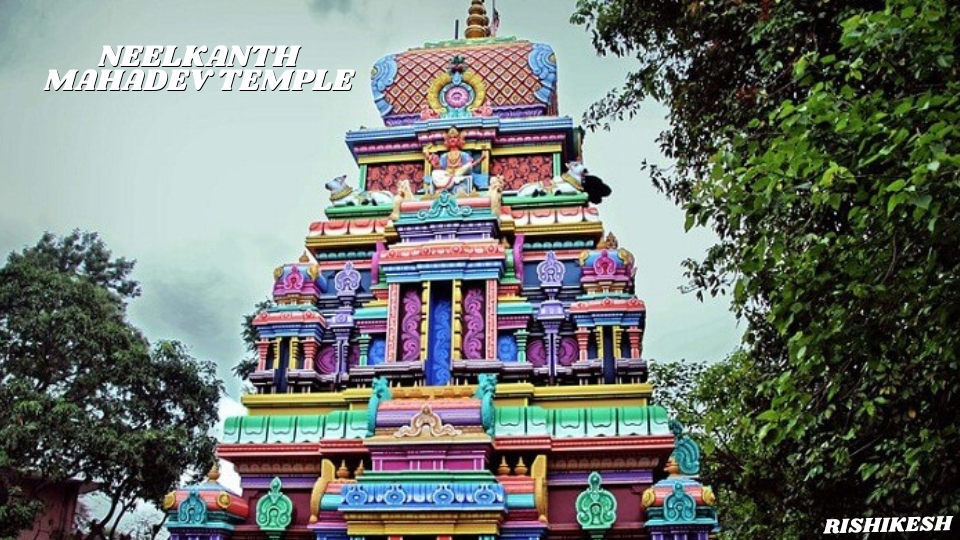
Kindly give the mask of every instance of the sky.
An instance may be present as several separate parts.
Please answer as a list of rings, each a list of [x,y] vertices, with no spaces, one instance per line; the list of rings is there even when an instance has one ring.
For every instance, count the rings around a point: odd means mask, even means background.
[[[299,258],[310,222],[320,219],[328,198],[322,184],[341,173],[357,179],[357,168],[343,141],[348,130],[382,125],[369,88],[370,67],[384,55],[453,37],[454,20],[464,20],[470,0],[286,0],[262,3],[246,0],[90,2],[0,0],[0,253],[34,244],[45,230],[64,235],[75,228],[98,232],[116,255],[138,260],[134,276],[142,283],[143,295],[130,305],[130,319],[152,339],[181,339],[195,356],[216,361],[229,391],[222,404],[223,415],[240,414],[240,383],[230,376],[230,367],[245,354],[239,332],[242,316],[270,294],[274,267]],[[639,165],[643,160],[669,166],[655,140],[667,126],[665,109],[651,102],[633,120],[585,136],[583,162],[614,189],[614,195],[599,208],[606,225],[637,258],[637,292],[649,310],[643,356],[660,360],[721,360],[737,346],[743,331],[729,310],[729,298],[699,300],[678,290],[684,281],[681,261],[701,257],[715,239],[707,229],[684,233],[684,213],[655,189]],[[130,45],[269,45],[301,45],[297,68],[357,70],[349,92],[223,92],[218,78],[197,92],[44,92],[49,70],[97,69],[103,46]],[[558,59],[560,113],[578,121],[590,104],[621,83],[634,61],[597,56],[586,29],[569,24],[576,0],[499,0],[500,34],[552,44]]]

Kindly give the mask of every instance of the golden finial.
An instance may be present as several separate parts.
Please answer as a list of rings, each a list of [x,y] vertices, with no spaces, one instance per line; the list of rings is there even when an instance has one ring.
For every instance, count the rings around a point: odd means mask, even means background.
[[[208,479],[212,482],[217,482],[220,477],[219,462],[214,463],[207,475]]]
[[[522,457],[520,457],[517,465],[516,466],[514,471],[516,475],[521,476],[526,476],[527,472],[528,472],[528,468],[525,464]]]
[[[346,461],[342,460],[341,464],[337,471],[337,478],[343,480],[348,479],[350,474],[349,470],[346,465]]]
[[[468,39],[481,38],[490,37],[489,21],[484,4],[484,0],[472,0],[471,5],[468,11],[467,24],[464,35]]]
[[[510,468],[506,461],[506,456],[502,456],[500,464],[496,473],[501,476],[506,476],[510,474]]]
[[[305,250],[301,256],[300,255],[299,262],[302,263],[307,263],[311,260],[307,252]]]
[[[680,469],[676,460],[671,456],[668,460],[667,464],[664,470],[668,473],[669,476],[676,476],[680,474]]]

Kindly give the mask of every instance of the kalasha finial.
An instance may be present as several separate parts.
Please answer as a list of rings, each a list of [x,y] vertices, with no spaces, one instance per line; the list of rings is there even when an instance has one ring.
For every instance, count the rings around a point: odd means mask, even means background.
[[[209,480],[212,482],[217,482],[221,475],[219,468],[219,462],[214,463],[207,475]]]
[[[465,30],[464,35],[467,39],[482,38],[490,37],[489,21],[484,4],[484,0],[472,0],[471,5],[468,11],[467,26]]]

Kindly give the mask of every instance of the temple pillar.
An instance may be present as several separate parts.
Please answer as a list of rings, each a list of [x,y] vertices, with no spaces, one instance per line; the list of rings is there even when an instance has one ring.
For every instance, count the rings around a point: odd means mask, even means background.
[[[630,357],[634,359],[641,359],[641,338],[642,332],[638,327],[634,326],[627,329],[627,333],[630,346]]]
[[[388,311],[386,337],[387,342],[385,362],[390,363],[396,362],[398,357],[398,337],[400,333],[400,283],[390,283],[388,286]]]
[[[575,335],[578,345],[579,361],[584,361],[588,360],[588,350],[590,334],[590,330],[587,328],[577,328]]]
[[[330,325],[336,338],[335,349],[337,370],[336,375],[336,383],[339,384],[343,377],[347,372],[349,368],[348,364],[350,340],[354,327],[354,323],[352,313],[352,308],[344,306],[340,308],[334,318],[334,322]]]
[[[303,343],[304,355],[304,364],[303,369],[310,370],[315,370],[315,361],[318,350],[318,344],[313,336],[305,338]]]
[[[596,326],[594,329],[597,347],[597,353],[598,358],[602,360],[605,359],[604,354],[604,345],[603,326]]]
[[[497,338],[498,334],[497,317],[498,281],[490,279],[485,282],[485,305],[486,309],[485,318],[485,355],[486,359],[497,359]]]
[[[428,338],[429,334],[430,300],[431,281],[428,281],[423,284],[421,300],[421,330],[420,334],[421,338],[420,357],[420,361],[425,362],[428,356],[428,350],[429,342]]]
[[[366,366],[368,363],[368,358],[369,348],[372,338],[369,334],[364,333],[359,336],[358,340],[359,348],[359,366]]]
[[[458,279],[453,281],[452,287],[453,309],[452,325],[451,356],[452,360],[459,360],[463,358],[462,350],[463,338],[463,300],[462,281]]]
[[[267,369],[267,359],[270,343],[267,339],[258,339],[256,345],[257,349],[258,361],[257,371],[263,371]]]
[[[526,352],[529,334],[526,330],[521,329],[515,332],[515,336],[517,347],[517,361],[523,363],[527,362]]]
[[[281,343],[281,338],[275,338],[272,343],[273,349],[273,360],[271,369],[278,370],[280,367],[281,358],[280,360]]]
[[[613,355],[614,359],[621,357],[621,347],[623,330],[621,326],[618,325],[613,327],[612,333],[613,341]]]
[[[299,340],[297,336],[290,337],[288,361],[287,366],[288,369],[298,369],[297,362],[298,355],[299,351]]]

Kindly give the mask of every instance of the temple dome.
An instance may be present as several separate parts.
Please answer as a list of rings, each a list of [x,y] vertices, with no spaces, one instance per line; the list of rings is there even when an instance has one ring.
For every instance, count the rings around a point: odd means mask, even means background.
[[[485,14],[476,13],[478,1],[471,8],[466,35],[485,36],[426,44],[421,47],[383,57],[375,63],[371,73],[372,91],[376,105],[387,126],[410,124],[420,120],[482,116],[517,117],[549,116],[557,114],[557,66],[555,53],[549,45],[512,38],[490,37]]]

